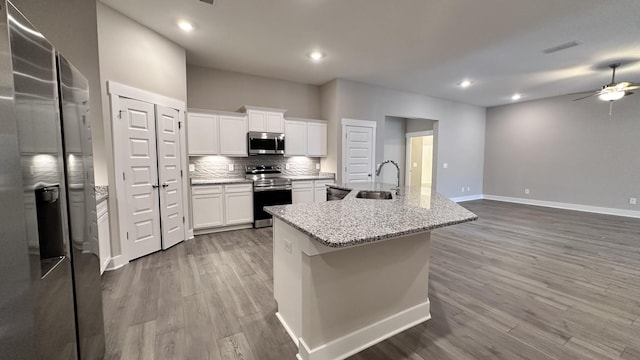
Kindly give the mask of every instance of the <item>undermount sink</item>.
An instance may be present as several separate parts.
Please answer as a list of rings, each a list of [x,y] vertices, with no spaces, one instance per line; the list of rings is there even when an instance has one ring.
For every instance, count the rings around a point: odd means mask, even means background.
[[[392,194],[391,192],[385,191],[360,191],[356,194],[356,198],[371,199],[381,200],[384,199],[393,199]]]

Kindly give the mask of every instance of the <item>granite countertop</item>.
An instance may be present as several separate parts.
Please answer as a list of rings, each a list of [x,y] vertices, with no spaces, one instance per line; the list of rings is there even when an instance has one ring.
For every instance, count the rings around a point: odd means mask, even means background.
[[[396,196],[393,190],[393,200],[383,200],[361,199],[355,197],[359,190],[390,190],[395,185],[376,183],[356,183],[329,186],[352,191],[342,200],[318,203],[283,205],[265,207],[265,211],[280,219],[328,247],[345,247],[428,231],[438,228],[476,220],[478,216],[438,193],[432,195],[429,188],[406,187],[404,196]]]
[[[106,185],[98,185],[94,186],[96,198],[96,205],[100,203],[108,198],[108,186]]]
[[[229,184],[248,183],[252,183],[253,181],[242,178],[214,178],[210,179],[191,179],[191,186],[206,185],[214,185]]]

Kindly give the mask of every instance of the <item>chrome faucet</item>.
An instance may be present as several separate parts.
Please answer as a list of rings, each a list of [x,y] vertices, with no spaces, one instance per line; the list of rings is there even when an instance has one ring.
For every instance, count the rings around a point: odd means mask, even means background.
[[[396,167],[397,171],[397,186],[395,189],[391,189],[396,191],[396,195],[401,195],[400,178],[400,170],[399,166],[395,161],[391,160],[386,160],[379,164],[376,170],[376,176],[380,176],[382,168],[385,164],[390,163],[394,165]]]

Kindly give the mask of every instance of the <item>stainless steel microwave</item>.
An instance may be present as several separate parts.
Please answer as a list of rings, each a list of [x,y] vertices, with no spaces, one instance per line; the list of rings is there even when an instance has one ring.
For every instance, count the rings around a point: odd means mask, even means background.
[[[284,134],[280,133],[254,132],[248,132],[248,151],[249,155],[272,154],[285,154],[285,138]]]

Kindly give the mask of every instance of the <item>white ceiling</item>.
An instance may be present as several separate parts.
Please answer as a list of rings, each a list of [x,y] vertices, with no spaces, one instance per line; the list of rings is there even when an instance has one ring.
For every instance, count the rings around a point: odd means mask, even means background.
[[[618,80],[640,82],[640,0],[232,0],[216,0],[215,7],[196,0],[101,0],[106,4],[179,44],[187,50],[187,63],[196,65],[318,85],[336,78],[343,78],[487,107],[509,103],[511,94],[518,92],[524,96],[521,101],[599,89],[611,80],[606,64],[621,61],[626,65],[619,69]],[[542,50],[575,40],[579,46],[551,54],[544,54]],[[180,18],[190,20],[197,29],[187,35],[176,27],[176,23]],[[320,64],[310,62],[306,55],[316,48],[328,55]],[[463,89],[456,86],[465,77],[475,82],[471,88]]]

